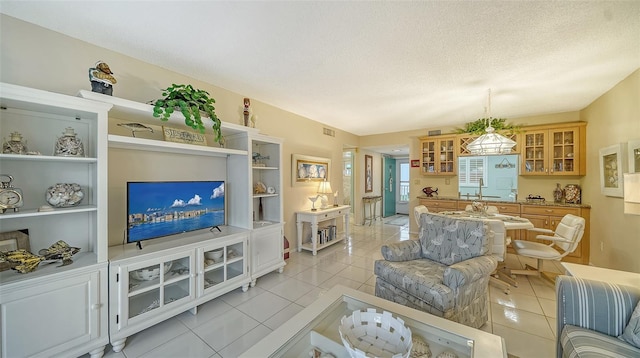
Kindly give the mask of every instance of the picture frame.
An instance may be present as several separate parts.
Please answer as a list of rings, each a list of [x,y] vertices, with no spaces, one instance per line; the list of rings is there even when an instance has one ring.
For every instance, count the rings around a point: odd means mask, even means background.
[[[628,165],[628,173],[640,173],[640,137],[639,139],[629,140],[627,145]]]
[[[627,163],[624,157],[626,154],[626,146],[624,143],[621,143],[602,148],[599,151],[600,182],[601,192],[603,195],[615,197],[623,197],[623,172]]]
[[[0,251],[11,251],[21,249],[28,251],[30,251],[30,245],[28,229],[21,229],[23,230],[12,231],[0,233]],[[11,267],[10,263],[4,262],[0,264],[0,271],[4,271],[10,269]]]
[[[373,157],[370,155],[365,155],[365,167],[364,165],[365,171],[365,186],[364,184],[365,189],[365,193],[373,192]]]
[[[331,161],[329,158],[310,156],[298,154],[292,154],[292,185],[297,185],[307,183],[317,183],[325,180],[329,180],[331,171]]]
[[[411,167],[413,168],[420,167],[420,160],[411,160]]]

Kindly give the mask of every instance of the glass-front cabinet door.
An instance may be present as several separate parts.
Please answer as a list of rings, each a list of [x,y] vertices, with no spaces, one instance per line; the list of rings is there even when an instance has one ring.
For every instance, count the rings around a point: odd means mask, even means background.
[[[580,133],[580,127],[564,127],[555,129],[543,129],[535,131],[528,131],[523,134],[523,159],[521,171],[521,175],[584,175],[584,168],[581,168],[582,143],[580,138],[584,135]]]
[[[552,149],[550,153],[551,168],[550,169],[551,173],[556,173],[577,174],[577,171],[575,163],[576,153],[578,149],[578,136],[575,129],[566,129],[564,130],[550,131],[550,137],[552,140]]]
[[[432,138],[427,137],[421,138],[421,166],[423,175],[454,175],[457,171],[456,158],[457,158],[455,145],[456,143],[455,137],[450,136],[444,137]]]
[[[132,321],[152,311],[157,312],[178,302],[195,298],[194,265],[192,250],[183,254],[178,254],[163,258],[163,260],[147,261],[143,263],[128,266],[123,271],[125,276],[121,283],[122,287],[126,287],[126,299],[128,305],[122,307],[128,307],[126,314],[127,320]]]
[[[523,137],[524,141],[524,145],[523,154],[524,158],[523,162],[524,168],[522,169],[523,174],[532,175],[548,175],[547,154],[547,139],[548,131],[545,130],[541,131],[526,132]]]
[[[215,291],[219,288],[248,276],[247,268],[247,258],[246,240],[244,240],[221,244],[211,245],[200,250],[198,256],[204,268],[200,271],[203,278],[199,283],[198,294],[200,296]]]

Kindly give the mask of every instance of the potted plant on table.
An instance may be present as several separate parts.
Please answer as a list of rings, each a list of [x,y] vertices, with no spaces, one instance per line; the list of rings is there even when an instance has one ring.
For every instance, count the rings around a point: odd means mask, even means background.
[[[162,91],[164,98],[153,101],[154,109],[154,117],[159,118],[163,121],[167,121],[173,112],[177,110],[181,112],[185,119],[185,124],[201,133],[205,133],[205,126],[202,119],[204,113],[213,122],[212,127],[214,134],[215,141],[219,143],[222,139],[221,126],[220,120],[216,115],[214,106],[215,100],[211,98],[208,92],[203,90],[197,89],[190,85],[178,84],[173,84]]]

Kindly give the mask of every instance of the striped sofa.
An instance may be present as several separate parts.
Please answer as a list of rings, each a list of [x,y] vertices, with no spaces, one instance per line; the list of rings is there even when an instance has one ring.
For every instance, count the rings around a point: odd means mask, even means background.
[[[600,281],[594,281],[567,276],[559,276],[556,281],[557,311],[557,358],[566,357],[640,357],[640,349],[618,338],[623,332],[640,298],[640,288],[633,288]]]

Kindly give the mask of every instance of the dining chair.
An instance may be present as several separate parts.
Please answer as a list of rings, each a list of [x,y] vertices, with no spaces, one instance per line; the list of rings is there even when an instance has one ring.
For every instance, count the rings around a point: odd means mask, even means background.
[[[562,219],[555,230],[540,228],[528,229],[531,231],[543,233],[535,237],[539,240],[547,240],[552,242],[550,244],[521,240],[515,240],[512,245],[518,255],[537,259],[537,267],[525,265],[525,269],[511,270],[511,275],[531,275],[545,278],[553,283],[557,275],[549,272],[542,271],[543,265],[543,260],[553,260],[558,261],[575,250],[580,242],[584,233],[585,227],[585,219],[571,214],[566,214]]]

